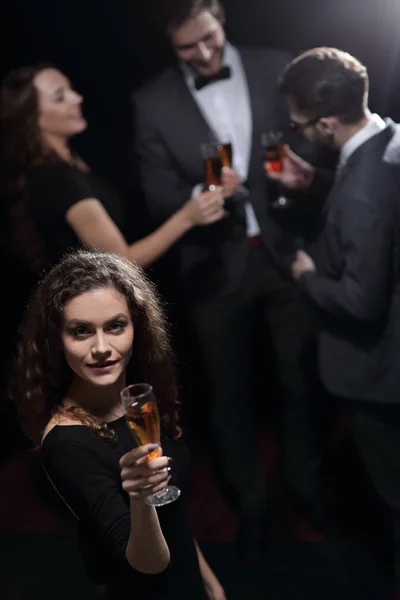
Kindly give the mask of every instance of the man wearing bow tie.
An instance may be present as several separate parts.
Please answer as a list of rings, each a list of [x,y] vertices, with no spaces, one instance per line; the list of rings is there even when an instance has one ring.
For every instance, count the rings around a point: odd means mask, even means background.
[[[188,315],[198,347],[196,390],[196,414],[211,423],[214,436],[216,461],[239,504],[241,517],[238,540],[241,550],[260,549],[264,544],[268,521],[266,480],[258,450],[254,411],[254,395],[260,391],[253,383],[258,339],[270,337],[275,357],[263,363],[262,402],[272,402],[274,373],[278,373],[290,405],[296,407],[309,400],[314,392],[313,374],[302,367],[310,332],[310,318],[305,299],[291,279],[289,269],[296,246],[296,228],[301,220],[293,217],[291,233],[283,235],[270,210],[271,202],[279,198],[279,189],[267,179],[263,171],[264,150],[261,144],[261,132],[284,129],[288,118],[277,88],[278,75],[291,58],[284,51],[236,47],[225,41],[223,10],[218,0],[186,0],[183,5],[164,16],[163,27],[177,59],[176,65],[163,72],[135,95],[136,143],[142,183],[149,211],[158,223],[164,221],[188,199],[199,194],[204,186],[204,169],[200,145],[213,139],[232,142],[233,168],[224,170],[222,180],[226,201],[227,217],[214,226],[199,228],[186,236],[178,247],[177,268],[182,314]],[[297,463],[292,471],[300,482],[302,468],[309,468],[301,435],[291,441]],[[315,517],[318,512],[318,491],[310,493],[310,504],[315,500]],[[292,423],[298,424],[294,408]]]

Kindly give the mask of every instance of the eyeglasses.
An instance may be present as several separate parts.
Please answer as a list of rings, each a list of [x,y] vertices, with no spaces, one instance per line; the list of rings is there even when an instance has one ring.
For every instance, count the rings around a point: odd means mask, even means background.
[[[304,123],[299,123],[295,121],[291,120],[289,123],[290,128],[294,131],[301,132],[310,127],[315,125],[320,121],[321,117],[317,117],[317,118],[312,119]]]

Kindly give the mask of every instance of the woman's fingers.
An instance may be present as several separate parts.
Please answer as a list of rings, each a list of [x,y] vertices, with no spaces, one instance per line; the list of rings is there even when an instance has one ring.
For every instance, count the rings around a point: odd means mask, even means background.
[[[154,486],[150,488],[146,488],[142,490],[142,495],[144,496],[148,496],[156,493],[163,490],[169,482],[171,478],[170,476],[169,476],[166,481],[164,481],[158,485]]]
[[[134,479],[140,477],[146,477],[151,476],[155,472],[167,468],[169,465],[169,457],[161,457],[163,458],[156,459],[137,465],[132,466],[124,467],[121,472],[121,476],[123,480],[128,479]]]
[[[169,481],[170,477],[170,472],[169,468],[152,475],[149,477],[145,477],[132,479],[128,479],[124,480],[122,486],[125,491],[130,494],[135,493],[154,493],[154,488],[161,486],[161,488],[165,486],[167,481]]]
[[[137,447],[132,450],[124,455],[120,460],[120,467],[123,468],[127,466],[131,466],[139,460],[144,458],[148,456],[158,448],[159,448],[159,444],[148,444],[146,445]]]
[[[224,208],[219,207],[219,208],[204,217],[203,224],[205,225],[214,223],[220,220],[225,216],[226,212]]]

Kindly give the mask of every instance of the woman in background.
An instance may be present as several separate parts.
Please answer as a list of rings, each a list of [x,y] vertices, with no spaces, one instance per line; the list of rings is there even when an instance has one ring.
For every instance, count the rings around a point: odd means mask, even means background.
[[[107,585],[106,600],[123,600],[130,598],[154,600],[226,600],[224,591],[191,535],[187,509],[188,452],[180,439],[180,430],[177,423],[176,392],[172,354],[163,316],[153,288],[137,265],[117,255],[80,250],[65,256],[61,262],[50,270],[38,287],[28,307],[22,323],[16,366],[12,383],[12,395],[16,402],[24,431],[41,449],[41,457],[51,482],[78,520],[80,545],[88,574],[94,583]],[[138,447],[125,420],[120,394],[126,384],[145,381],[153,386],[160,414],[162,456],[149,462],[142,461],[155,447],[150,445]],[[171,478],[183,492],[177,501],[158,509],[145,503],[145,497],[164,488]]]
[[[214,223],[224,216],[224,202],[222,190],[206,191],[197,198],[191,199],[157,230],[129,246],[121,232],[124,228],[124,217],[121,203],[115,192],[93,173],[81,158],[73,153],[69,145],[70,138],[86,129],[87,125],[81,112],[82,98],[72,87],[66,76],[52,66],[40,65],[12,71],[4,80],[0,94],[0,103],[3,179],[5,183],[3,194],[9,203],[14,247],[18,254],[23,255],[35,271],[57,260],[67,250],[81,245],[106,251],[116,252],[144,267],[153,263],[187,232],[194,227]]]

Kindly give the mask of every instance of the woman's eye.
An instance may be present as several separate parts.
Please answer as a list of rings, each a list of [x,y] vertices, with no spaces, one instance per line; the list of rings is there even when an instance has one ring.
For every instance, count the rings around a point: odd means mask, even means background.
[[[125,323],[117,322],[110,325],[109,329],[114,332],[119,332],[125,329],[126,325]]]
[[[79,327],[72,331],[74,337],[82,337],[88,334],[88,330],[87,329],[83,327]]]

